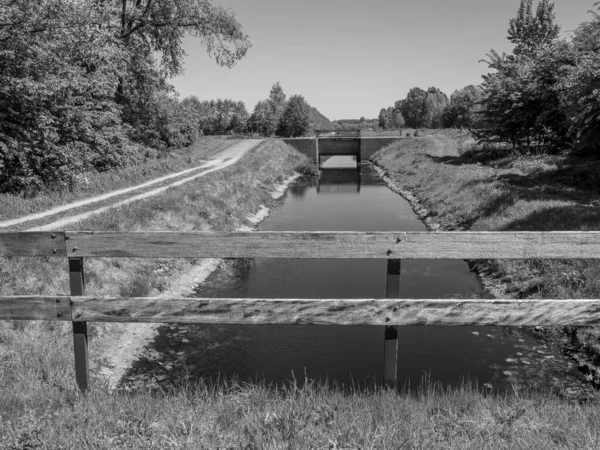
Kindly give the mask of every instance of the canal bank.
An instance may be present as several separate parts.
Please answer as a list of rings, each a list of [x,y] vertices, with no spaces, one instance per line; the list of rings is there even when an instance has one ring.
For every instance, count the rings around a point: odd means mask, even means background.
[[[416,213],[434,230],[459,231],[467,230],[478,231],[527,231],[600,230],[600,212],[597,186],[588,180],[596,176],[594,163],[558,157],[519,157],[509,153],[483,151],[472,144],[468,146],[462,145],[468,138],[468,133],[442,130],[420,139],[409,139],[386,148],[373,156],[372,161],[389,186],[410,201]],[[600,263],[596,260],[482,260],[468,262],[487,291],[495,298],[598,298],[600,294]],[[580,369],[581,375],[598,388],[600,384],[600,327],[526,327],[527,334],[544,338],[557,352],[568,356],[572,364]]]
[[[216,380],[220,379],[284,384],[293,380],[321,382],[352,388],[380,385],[384,342],[383,327],[322,326],[245,326],[213,325],[191,326],[172,325],[161,329],[160,335],[144,359],[138,362],[129,374],[130,380],[151,378],[175,383],[197,379]],[[423,383],[438,382],[445,386],[455,386],[467,379],[475,380],[483,390],[504,391],[514,389],[549,389],[569,396],[585,392],[585,384],[572,365],[559,355],[554,354],[542,340],[521,334],[517,329],[497,327],[399,327],[398,371],[400,388],[420,389]],[[351,168],[324,168],[319,179],[299,181],[291,186],[282,203],[258,228],[263,231],[423,231],[427,228],[413,212],[409,203],[389,189],[383,180],[368,165]],[[240,259],[226,261],[195,290],[196,297],[292,298],[385,298],[386,278],[385,261],[355,260],[325,260]],[[408,260],[402,262],[400,298],[479,298],[485,295],[476,278],[464,261],[443,261]]]

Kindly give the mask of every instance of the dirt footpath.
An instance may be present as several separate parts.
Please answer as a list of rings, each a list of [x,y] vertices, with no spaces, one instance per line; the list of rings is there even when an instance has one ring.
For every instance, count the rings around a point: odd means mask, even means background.
[[[85,219],[90,216],[131,202],[148,198],[159,194],[172,187],[176,187],[212,172],[221,170],[236,163],[243,155],[264,141],[256,138],[235,144],[219,153],[203,164],[199,166],[152,180],[139,185],[119,190],[54,208],[38,213],[11,220],[0,222],[0,228],[20,228],[27,227],[27,231],[37,231],[54,230]],[[149,186],[154,188],[148,190]]]

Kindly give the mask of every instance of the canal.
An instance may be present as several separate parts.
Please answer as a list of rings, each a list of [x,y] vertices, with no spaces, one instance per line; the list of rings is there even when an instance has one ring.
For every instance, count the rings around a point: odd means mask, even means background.
[[[226,380],[235,379],[245,382],[287,383],[291,380],[325,382],[350,388],[379,386],[382,380],[384,328],[375,326],[213,325],[172,325],[161,327],[159,337],[132,369],[129,376],[174,383],[183,379]],[[438,382],[446,386],[459,384],[465,380],[476,381],[481,389],[501,391],[515,387],[550,388],[565,393],[588,389],[586,382],[571,363],[536,336],[511,327],[399,327],[398,382],[400,388],[418,388],[425,381]],[[425,231],[426,227],[416,216],[407,201],[390,190],[369,165],[359,166],[349,157],[333,157],[324,164],[319,179],[302,179],[289,188],[280,205],[257,229],[264,231]],[[315,298],[384,298],[386,294],[386,260],[237,259],[225,261],[194,293],[199,297]],[[401,267],[400,298],[480,298],[485,296],[476,277],[463,260],[404,260]]]

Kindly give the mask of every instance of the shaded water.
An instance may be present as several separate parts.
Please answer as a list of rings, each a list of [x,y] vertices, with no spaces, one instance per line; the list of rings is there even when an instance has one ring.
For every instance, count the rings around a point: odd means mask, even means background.
[[[367,386],[380,384],[383,360],[384,328],[375,326],[191,325],[173,325],[161,328],[161,336],[133,372],[159,373],[158,380],[178,376],[185,368],[188,377],[239,379],[243,381],[263,380],[278,383],[295,378],[301,382],[306,378],[332,382],[346,386]],[[555,354],[541,341],[514,328],[502,327],[399,327],[398,386],[418,386],[424,378],[447,384],[456,384],[467,378],[474,379],[482,386],[504,389],[512,383],[529,386],[554,386],[576,390],[583,385],[580,375],[561,355]],[[264,231],[421,231],[426,229],[405,200],[388,189],[369,166],[357,167],[352,169],[324,169],[319,180],[300,181],[289,189],[281,204],[258,228]],[[386,285],[386,260],[247,259],[227,261],[196,289],[196,297],[384,298]],[[402,264],[400,298],[478,298],[484,295],[476,278],[463,260],[404,260]],[[340,157],[333,157],[325,166],[334,164]]]

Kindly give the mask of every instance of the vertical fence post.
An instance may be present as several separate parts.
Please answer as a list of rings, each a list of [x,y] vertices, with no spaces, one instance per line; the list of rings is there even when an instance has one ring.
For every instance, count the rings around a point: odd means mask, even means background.
[[[384,361],[383,376],[385,385],[393,389],[397,389],[397,365],[398,343],[398,332],[396,327],[392,326],[385,326],[384,349]],[[393,259],[388,259],[387,265],[386,298],[399,298],[401,265],[401,260]]]
[[[317,131],[315,139],[316,142],[315,145],[316,163],[316,166],[317,170],[320,170],[320,164],[319,145],[319,134]]]
[[[88,349],[88,343],[87,322],[78,322],[72,321],[74,345],[75,371],[77,385],[84,394],[88,388],[89,382]],[[85,295],[85,288],[83,262],[83,258],[69,258],[69,271],[71,296],[81,296]]]

